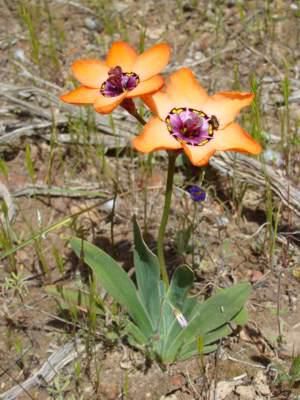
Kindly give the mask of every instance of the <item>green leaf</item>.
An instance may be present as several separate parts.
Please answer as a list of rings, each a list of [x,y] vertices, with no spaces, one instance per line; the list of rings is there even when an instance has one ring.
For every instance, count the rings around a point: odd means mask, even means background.
[[[233,332],[232,331],[231,327],[227,324],[226,324],[222,326],[212,331],[211,331],[204,336],[204,344],[205,346],[211,344],[212,344],[220,340],[220,339],[229,335]]]
[[[91,302],[90,294],[83,291],[79,289],[74,289],[68,288],[51,285],[47,287],[46,286],[46,290],[49,294],[54,295],[62,309],[70,311],[74,306],[78,311],[87,312],[90,308]],[[99,299],[95,299],[95,304],[97,308],[96,310],[97,314],[104,314],[103,310],[102,303]]]
[[[199,352],[199,349],[197,349],[197,343],[196,346],[194,342],[191,342],[186,348],[185,352],[182,352],[178,355],[177,360],[183,361],[188,359],[194,356],[199,355],[199,356],[203,355],[208,354],[215,351],[218,347],[219,346],[215,344],[213,345],[204,346],[202,353]]]
[[[167,343],[173,335],[179,331],[183,329],[182,328],[176,318],[176,311],[182,314],[185,319],[186,317],[184,306],[189,291],[193,284],[194,278],[194,274],[192,270],[186,265],[182,265],[176,269],[172,278],[170,286],[167,293],[167,298],[164,305],[162,323],[165,325],[163,330],[166,337]]]
[[[298,356],[293,359],[292,364],[290,369],[289,374],[293,383],[294,383],[300,380],[300,356]]]
[[[142,332],[135,324],[130,321],[128,321],[128,322],[125,329],[125,333],[129,336],[129,339],[130,343],[134,346],[138,346],[136,345],[142,346],[146,345],[147,341],[147,338]],[[133,338],[133,342],[132,340]]]
[[[179,333],[173,342],[169,345],[169,350],[165,356],[166,360],[172,362],[176,357],[182,347],[189,344],[194,341],[196,337],[203,336],[205,342],[205,335],[221,327],[231,321],[241,310],[250,294],[251,286],[247,283],[241,283],[227,289],[222,290],[195,308],[193,312],[194,316],[189,322],[188,326]]]
[[[176,318],[174,316],[172,323],[169,325],[167,334],[166,332],[165,335],[165,339],[164,352],[168,351],[170,346],[173,342],[178,333],[182,331],[183,328],[180,326]],[[197,299],[194,297],[188,297],[183,304],[182,313],[188,322],[191,318],[192,313],[193,315],[194,310],[198,305]]]
[[[134,262],[139,295],[144,305],[150,316],[154,330],[156,329],[160,316],[161,302],[159,290],[160,280],[160,271],[158,259],[148,247],[142,237],[141,232],[135,217],[133,218],[134,238]]]
[[[186,319],[185,308],[185,301],[189,291],[193,284],[194,278],[193,271],[188,266],[184,265],[177,268],[174,273],[169,288],[167,292],[165,301],[163,302],[161,323],[160,332],[160,336],[164,343],[161,347],[162,354],[167,349],[168,345],[183,328],[179,323],[176,316],[182,314],[183,319]],[[195,303],[188,302],[189,304],[194,306]]]
[[[221,339],[222,338],[227,336],[231,334],[233,332],[232,331],[231,327],[227,324],[226,324],[222,326],[221,327],[214,330],[205,335],[203,342],[205,347],[210,346]],[[246,309],[242,308],[240,312],[234,317],[232,321],[239,325],[243,325],[247,322],[248,318],[248,314]],[[184,345],[178,357],[181,359],[181,358],[186,352],[190,353],[193,346],[195,351],[194,355],[198,354],[197,347],[198,344],[196,339],[193,345],[191,342],[188,346],[188,351],[186,347]],[[208,350],[204,350],[206,355]]]
[[[229,325],[226,324],[221,327],[209,333],[204,336],[200,336],[196,339],[182,347],[177,357],[179,359],[184,359],[189,358],[186,356],[188,353],[189,357],[202,354],[206,354],[212,351],[211,349],[215,347],[217,341],[224,337],[229,335],[232,331]],[[201,339],[203,346],[202,352],[199,351],[199,338]]]
[[[188,266],[185,265],[178,267],[175,271],[173,276],[171,282],[167,295],[169,300],[172,305],[182,311],[183,305],[189,291],[193,284],[194,278],[194,273]]]
[[[238,314],[234,317],[233,322],[238,325],[241,326],[245,325],[247,323],[248,319],[248,314],[247,309],[243,307]]]
[[[105,252],[91,244],[78,238],[73,238],[70,242],[72,248],[80,259],[81,258],[91,267],[100,283],[111,296],[121,305],[126,308],[132,318],[146,337],[148,337],[153,333],[152,330],[150,318],[147,312],[138,296],[137,290],[125,271]]]

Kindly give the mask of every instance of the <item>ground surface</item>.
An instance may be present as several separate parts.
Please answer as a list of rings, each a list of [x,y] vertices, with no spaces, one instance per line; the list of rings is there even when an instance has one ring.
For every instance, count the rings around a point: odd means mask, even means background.
[[[1,193],[6,201],[11,196],[17,210],[8,231],[5,227],[5,206],[2,211],[0,278],[0,392],[5,393],[15,385],[17,394],[3,395],[3,399],[181,399],[300,399],[299,388],[288,373],[294,359],[300,352],[300,250],[299,245],[300,119],[300,1],[167,1],[43,0],[0,0],[0,78],[1,82],[0,173]],[[74,313],[61,309],[48,290],[54,284],[87,290],[88,270],[81,266],[68,246],[70,236],[79,234],[110,253],[132,274],[132,249],[131,216],[136,214],[149,246],[155,250],[165,179],[166,158],[162,152],[150,159],[134,153],[130,148],[129,136],[140,128],[120,110],[111,117],[95,116],[93,112],[61,104],[57,96],[73,84],[69,66],[76,58],[103,57],[112,42],[119,39],[126,40],[137,48],[163,41],[169,42],[174,50],[168,72],[183,65],[191,67],[205,87],[212,93],[218,90],[253,90],[256,94],[255,104],[241,117],[241,122],[267,149],[254,168],[250,160],[232,167],[228,159],[214,158],[208,167],[200,171],[181,161],[178,165],[171,213],[166,243],[166,251],[170,274],[182,262],[188,263],[195,271],[196,280],[193,294],[207,297],[216,286],[225,287],[245,279],[253,284],[253,292],[248,304],[249,322],[240,332],[220,343],[217,353],[205,358],[203,367],[197,358],[161,369],[156,363],[147,366],[144,356],[127,345],[119,330],[125,314],[118,315],[111,299],[107,299],[111,311],[93,323],[85,311]],[[26,388],[25,381],[39,370],[51,354],[61,354],[61,348],[76,338],[77,342],[72,359],[59,367],[50,379],[38,375],[35,386]],[[200,183],[208,193],[205,202],[195,205],[183,189],[190,183]],[[192,233],[188,246],[182,239],[187,228],[192,225]],[[113,214],[111,204],[114,197],[116,202]],[[38,233],[51,226],[47,233]],[[78,214],[93,205],[92,209]]]

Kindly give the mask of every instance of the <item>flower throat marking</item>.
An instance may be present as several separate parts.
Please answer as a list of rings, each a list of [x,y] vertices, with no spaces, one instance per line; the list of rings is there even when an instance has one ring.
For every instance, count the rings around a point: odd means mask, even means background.
[[[214,137],[214,131],[219,128],[219,123],[217,119],[214,115],[210,116],[210,117],[202,111],[197,110],[190,108],[173,108],[166,117],[165,121],[170,134],[177,140],[182,143],[195,146],[202,146]]]

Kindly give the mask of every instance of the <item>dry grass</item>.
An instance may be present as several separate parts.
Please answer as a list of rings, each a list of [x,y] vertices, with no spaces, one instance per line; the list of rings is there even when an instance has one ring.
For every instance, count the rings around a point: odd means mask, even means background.
[[[0,389],[3,399],[163,399],[211,399],[224,381],[234,383],[228,399],[244,399],[241,387],[252,392],[252,399],[297,399],[300,395],[291,365],[300,352],[299,317],[299,188],[300,12],[300,2],[270,1],[164,1],[40,0],[2,1],[0,21],[3,28],[0,38],[0,108],[1,118],[0,141],[0,194],[3,198],[0,233],[0,300]],[[95,314],[95,295],[87,308],[66,306],[58,295],[59,306],[47,292],[49,285],[67,286],[84,292],[91,290],[88,271],[78,263],[68,247],[69,236],[79,235],[99,245],[119,260],[126,270],[132,273],[131,234],[131,216],[135,213],[146,231],[148,244],[154,249],[161,208],[164,181],[165,155],[159,152],[147,158],[134,153],[130,146],[130,136],[139,130],[134,121],[119,110],[110,117],[97,116],[89,108],[81,109],[63,104],[57,99],[60,93],[74,84],[68,68],[75,58],[104,56],[111,42],[118,39],[128,40],[140,50],[158,41],[168,41],[174,50],[168,73],[183,65],[191,67],[208,90],[253,90],[257,100],[240,121],[268,150],[258,159],[227,154],[214,157],[207,168],[200,171],[189,166],[183,158],[178,166],[171,219],[168,229],[167,258],[170,271],[182,261],[191,264],[196,274],[195,294],[208,295],[214,286],[227,286],[237,280],[250,280],[253,284],[253,295],[249,304],[250,323],[240,334],[221,343],[216,354],[204,359],[204,366],[196,359],[161,370],[157,365],[147,365],[143,356],[128,345],[122,330],[126,316],[99,287],[96,292],[105,305],[102,315]],[[200,182],[209,194],[202,208],[196,208],[182,190],[190,182]],[[266,392],[256,384],[259,376]],[[111,199],[117,199],[112,214]],[[55,359],[50,369],[47,361]]]

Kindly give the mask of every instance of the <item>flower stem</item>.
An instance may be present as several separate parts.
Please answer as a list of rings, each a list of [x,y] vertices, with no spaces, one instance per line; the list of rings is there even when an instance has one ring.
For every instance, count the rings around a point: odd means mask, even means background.
[[[164,254],[164,250],[163,243],[167,224],[169,215],[172,195],[173,181],[175,169],[175,164],[178,153],[174,151],[168,151],[168,168],[166,188],[165,194],[165,198],[163,212],[160,224],[158,236],[157,251],[158,258],[160,267],[161,276],[164,283],[167,288],[169,285],[169,281]]]
[[[141,125],[146,125],[146,122],[140,114],[136,111],[136,113],[132,114],[137,120]]]
[[[173,183],[175,168],[175,164],[177,156],[179,153],[175,151],[168,151],[168,168],[167,179],[163,212],[160,224],[158,236],[157,247],[157,254],[159,262],[160,268],[161,277],[166,287],[169,287],[169,281],[164,254],[164,248],[163,243],[170,210],[171,201],[172,195]],[[125,99],[121,104],[122,107],[128,111],[131,115],[135,117],[139,123],[145,126],[146,122],[138,112],[132,99]]]
[[[129,98],[127,98],[122,101],[121,106],[138,121],[141,125],[145,125],[146,123],[146,122],[138,112],[136,108],[135,104],[133,100]]]

